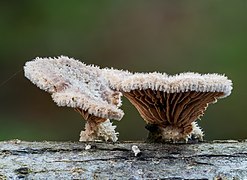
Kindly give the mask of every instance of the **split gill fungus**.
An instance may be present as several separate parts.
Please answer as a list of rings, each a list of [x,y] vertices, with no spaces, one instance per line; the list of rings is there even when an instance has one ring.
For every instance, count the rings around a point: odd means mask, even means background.
[[[196,121],[202,117],[209,104],[215,103],[219,99],[230,96],[232,88],[232,81],[223,75],[215,74],[183,73],[175,75],[168,75],[164,73],[132,73],[127,71],[110,68],[106,68],[102,69],[96,66],[91,65],[87,65],[77,60],[63,56],[56,58],[37,58],[26,63],[24,67],[25,76],[33,83],[41,89],[50,93],[54,102],[59,106],[65,106],[73,108],[86,120],[85,130],[80,133],[80,141],[91,141],[95,140],[116,141],[118,133],[115,130],[116,126],[112,125],[109,119],[120,120],[124,114],[120,108],[122,94],[134,105],[142,117],[147,123],[146,127],[149,131],[149,135],[148,140],[155,142],[174,141],[173,142],[194,139],[202,140],[203,134],[201,128],[197,125]]]
[[[112,90],[109,86],[106,79],[102,75],[100,68],[95,66],[87,65],[79,61],[63,56],[56,58],[37,58],[32,61],[27,62],[24,67],[25,76],[33,83],[41,89],[50,93],[54,102],[59,106],[65,106],[73,108],[82,115],[82,117],[86,120],[85,131],[82,131],[80,137],[80,141],[85,141],[100,140],[100,139],[112,141],[117,141],[117,133],[115,131],[116,126],[113,126],[109,119],[120,120],[123,116],[123,111],[118,108],[121,104],[121,93]]]
[[[112,85],[116,89],[122,92],[125,97],[134,105],[147,124],[146,128],[150,131],[148,140],[155,142],[188,140],[190,138],[202,140],[203,134],[201,128],[197,125],[196,120],[203,116],[209,104],[216,103],[218,99],[223,98],[231,94],[232,86],[232,82],[222,75],[214,74],[206,74],[202,75],[197,73],[183,73],[172,76],[166,74],[156,73],[136,73],[128,76]]]

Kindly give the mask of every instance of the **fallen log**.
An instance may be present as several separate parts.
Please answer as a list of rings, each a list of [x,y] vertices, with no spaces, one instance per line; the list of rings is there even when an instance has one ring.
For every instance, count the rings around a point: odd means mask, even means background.
[[[225,179],[247,179],[247,140],[236,141],[234,140],[227,140],[197,143],[159,144],[155,143],[133,142],[119,142],[115,143],[95,142],[29,142],[17,140],[5,141],[0,142],[0,179]],[[132,146],[139,148],[140,152],[136,151]]]

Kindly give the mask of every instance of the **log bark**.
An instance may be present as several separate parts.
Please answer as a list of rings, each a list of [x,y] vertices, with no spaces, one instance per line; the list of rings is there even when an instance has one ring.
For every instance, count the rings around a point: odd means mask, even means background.
[[[138,142],[120,142],[116,143],[92,142],[83,143],[81,142],[28,142],[17,140],[0,142],[0,179],[225,179],[247,179],[247,140],[237,141],[229,140],[198,143],[161,144]],[[133,144],[138,146],[141,152],[136,157],[132,149]]]

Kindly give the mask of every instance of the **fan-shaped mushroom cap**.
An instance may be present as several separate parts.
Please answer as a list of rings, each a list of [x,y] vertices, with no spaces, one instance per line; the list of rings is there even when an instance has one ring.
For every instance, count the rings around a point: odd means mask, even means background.
[[[25,76],[41,89],[47,91],[52,94],[52,99],[56,102],[58,106],[65,106],[75,108],[79,108],[85,111],[87,111],[91,114],[102,118],[121,119],[123,115],[123,111],[116,106],[112,101],[121,101],[120,98],[121,94],[114,91],[109,88],[109,85],[105,78],[103,77],[99,68],[94,66],[89,66],[79,61],[63,56],[56,58],[36,58],[34,61],[30,61],[26,63],[24,68]]]
[[[93,123],[99,124],[109,119],[113,119],[120,120],[123,116],[123,111],[117,107],[121,105],[121,93],[111,89],[108,82],[104,77],[99,67],[87,65],[79,61],[63,56],[56,58],[39,58],[39,57],[32,61],[27,62],[24,67],[25,76],[32,82],[36,85],[41,89],[46,91],[52,94],[52,97],[55,103],[56,102],[58,106],[65,106],[74,108],[81,113],[86,120],[94,121]]]
[[[137,109],[144,120],[149,124],[154,124],[161,128],[162,128],[161,138],[170,140],[187,139],[193,132],[193,128],[195,128],[192,123],[202,116],[209,103],[215,103],[218,98],[222,98],[230,95],[232,88],[232,82],[222,75],[214,74],[207,74],[203,75],[196,73],[184,73],[173,76],[169,76],[161,73],[137,73],[124,79],[119,83],[112,86],[123,93]]]

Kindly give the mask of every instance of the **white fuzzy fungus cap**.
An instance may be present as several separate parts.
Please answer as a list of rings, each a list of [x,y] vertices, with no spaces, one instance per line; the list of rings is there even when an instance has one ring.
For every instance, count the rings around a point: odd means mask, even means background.
[[[226,76],[217,74],[202,74],[189,72],[187,73],[183,73],[175,75],[168,75],[164,73],[159,73],[156,72],[152,73],[136,73],[131,76],[127,76],[116,84],[112,85],[115,89],[120,91],[127,92],[138,89],[138,90],[153,89],[151,90],[161,91],[169,93],[173,93],[193,91],[200,92],[223,92],[225,97],[231,94],[232,86],[232,81],[227,78]]]
[[[223,75],[213,74],[185,73],[172,76],[167,74],[154,72],[155,73],[136,73],[126,76],[114,84],[111,84],[112,87],[124,94],[136,108],[144,120],[150,125],[154,125],[158,128],[155,130],[150,129],[150,132],[154,134],[158,139],[175,141],[180,140],[186,140],[191,137],[194,137],[201,140],[203,135],[202,131],[195,122],[198,119],[203,115],[209,104],[214,103],[220,98],[230,95],[232,88],[232,81]],[[149,136],[153,138],[155,136]]]
[[[88,113],[99,117],[104,118],[115,119],[120,120],[123,116],[123,111],[116,106],[120,104],[121,100],[120,99],[121,93],[117,93],[117,97],[115,91],[111,90],[107,81],[104,77],[99,67],[87,65],[77,60],[64,56],[56,58],[37,58],[32,61],[27,62],[24,67],[25,75],[30,81],[36,85],[41,89],[46,91],[52,94],[52,99],[56,102],[58,106],[65,106],[75,108],[82,108],[80,109],[90,112]]]

